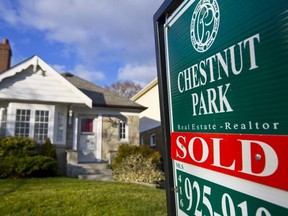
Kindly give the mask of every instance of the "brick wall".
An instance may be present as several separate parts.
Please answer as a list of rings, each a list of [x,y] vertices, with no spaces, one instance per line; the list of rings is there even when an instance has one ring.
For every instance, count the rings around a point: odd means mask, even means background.
[[[143,137],[144,145],[149,145],[150,147],[150,136],[153,134],[155,134],[156,138],[156,145],[155,147],[151,147],[153,148],[158,151],[159,151],[160,154],[163,155],[163,147],[164,143],[163,136],[162,128],[160,126],[143,132],[139,135],[142,137]]]

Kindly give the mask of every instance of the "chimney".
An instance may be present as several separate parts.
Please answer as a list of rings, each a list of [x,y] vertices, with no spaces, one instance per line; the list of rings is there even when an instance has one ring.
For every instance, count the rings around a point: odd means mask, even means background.
[[[1,74],[4,70],[5,71],[10,68],[11,59],[12,53],[9,43],[8,39],[3,39],[1,44],[0,45],[0,72]]]

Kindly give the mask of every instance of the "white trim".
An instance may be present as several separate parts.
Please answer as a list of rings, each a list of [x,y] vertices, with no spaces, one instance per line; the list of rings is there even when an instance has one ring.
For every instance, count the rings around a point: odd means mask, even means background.
[[[142,135],[140,135],[140,145],[144,145],[145,144],[144,141],[144,136]]]
[[[82,134],[83,135],[89,135],[93,136],[93,139],[95,143],[93,152],[97,162],[101,162],[102,158],[102,116],[94,115],[88,114],[90,115],[84,114],[79,114],[77,118],[77,123],[78,121],[77,127],[77,131],[78,137],[76,145],[76,150],[81,151],[81,150],[79,147]],[[81,132],[81,120],[84,119],[93,119],[93,132],[85,133]]]
[[[73,143],[72,148],[73,150],[77,150],[78,134],[78,113],[77,115],[74,113],[73,127],[72,132],[73,130],[72,134],[73,132]]]
[[[172,113],[173,107],[172,101],[171,88],[170,71],[169,53],[168,38],[168,28],[165,28],[165,32],[164,37],[165,47],[167,48],[165,53],[166,61],[166,70],[167,84],[167,88],[169,111],[170,124],[169,126],[172,133],[173,131],[173,125],[174,125],[173,121],[173,117]]]
[[[165,23],[165,28],[168,24],[171,27],[185,11],[189,8],[191,4],[195,2],[195,0],[185,0],[187,1],[183,1],[179,7],[174,11],[170,17],[169,16]]]
[[[126,121],[120,120],[118,124],[118,138],[120,142],[121,143],[123,143],[128,142],[129,144],[129,131],[128,122]],[[120,123],[124,123],[125,125],[125,138],[121,138]]]
[[[16,112],[17,109],[24,109],[31,110],[30,123],[29,137],[34,139],[34,131],[35,115],[35,111],[38,110],[42,110],[49,111],[48,133],[47,135],[53,144],[54,142],[54,124],[55,106],[53,105],[34,104],[20,103],[10,103],[8,107],[7,114],[6,136],[14,136],[15,132]]]
[[[98,159],[102,159],[102,115],[99,115],[97,119],[96,136],[96,141],[97,145],[96,150],[96,158]]]

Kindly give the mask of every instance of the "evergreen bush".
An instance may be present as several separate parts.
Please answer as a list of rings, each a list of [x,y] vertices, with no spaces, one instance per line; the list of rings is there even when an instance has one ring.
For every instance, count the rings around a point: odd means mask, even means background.
[[[52,144],[49,138],[47,138],[41,147],[42,153],[45,156],[53,158],[56,160],[57,158],[55,145]]]
[[[56,174],[58,165],[57,160],[53,157],[53,147],[49,146],[50,150],[48,151],[39,148],[37,144],[33,139],[20,137],[5,137],[0,140],[0,178],[10,178],[33,177],[40,177],[53,176]],[[42,155],[45,153],[46,155]]]
[[[13,156],[21,157],[32,156],[36,155],[39,153],[36,141],[30,138],[22,137],[5,137],[0,140],[0,157]]]

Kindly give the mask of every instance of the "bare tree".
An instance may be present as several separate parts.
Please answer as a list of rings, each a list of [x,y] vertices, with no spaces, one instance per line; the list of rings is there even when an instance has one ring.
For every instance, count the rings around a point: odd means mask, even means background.
[[[131,81],[117,81],[109,85],[105,86],[105,88],[113,92],[118,94],[119,95],[130,99],[132,97],[139,92],[142,88],[140,85],[135,83]]]

